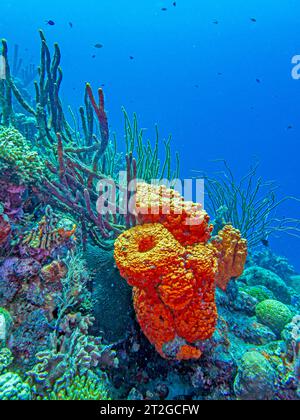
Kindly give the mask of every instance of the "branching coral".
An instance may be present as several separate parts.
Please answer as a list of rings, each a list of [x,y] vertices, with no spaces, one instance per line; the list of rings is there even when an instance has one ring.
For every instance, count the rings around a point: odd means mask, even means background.
[[[149,186],[137,184],[136,209],[139,221],[142,225],[134,227],[120,236],[115,243],[115,259],[121,274],[133,288],[134,304],[138,320],[144,333],[160,354],[166,358],[188,359],[199,358],[201,354],[196,342],[209,339],[214,333],[217,320],[217,311],[215,301],[215,293],[216,281],[224,290],[230,278],[239,276],[242,272],[247,257],[247,246],[245,241],[241,239],[240,233],[230,226],[225,227],[213,241],[209,243],[212,228],[209,224],[209,218],[199,205],[184,202],[180,195],[163,187]]]

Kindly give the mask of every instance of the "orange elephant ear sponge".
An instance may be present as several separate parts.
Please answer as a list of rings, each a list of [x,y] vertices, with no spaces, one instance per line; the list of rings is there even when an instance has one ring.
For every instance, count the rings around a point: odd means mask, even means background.
[[[207,213],[205,212],[200,204],[189,202],[185,202],[179,193],[162,185],[151,185],[144,183],[138,183],[137,187],[135,204],[138,222],[139,224],[154,223],[159,223],[166,227],[182,245],[190,245],[201,242],[206,243],[211,237],[213,226],[209,223],[210,219]]]
[[[242,275],[245,265],[247,257],[247,241],[241,237],[241,232],[230,225],[227,225],[219,232],[218,236],[214,238],[211,244],[217,253],[218,263],[218,271],[216,277],[216,284],[220,289],[225,290],[230,279],[239,277]]]

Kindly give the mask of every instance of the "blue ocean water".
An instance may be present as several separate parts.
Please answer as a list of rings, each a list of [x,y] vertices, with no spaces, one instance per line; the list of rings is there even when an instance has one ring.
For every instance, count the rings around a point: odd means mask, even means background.
[[[300,4],[296,1],[255,0],[242,2],[235,0],[220,1],[178,0],[175,8],[172,1],[123,0],[49,1],[28,0],[1,2],[0,36],[6,38],[11,46],[18,44],[25,62],[39,63],[38,28],[44,29],[49,45],[59,41],[63,55],[62,62],[64,73],[62,97],[65,104],[76,108],[82,103],[84,84],[88,80],[95,87],[104,84],[106,103],[111,127],[122,140],[123,131],[122,106],[130,113],[137,111],[142,126],[152,135],[154,124],[158,122],[162,136],[173,133],[173,148],[180,152],[183,176],[190,177],[194,170],[214,171],[216,167],[212,161],[219,158],[226,159],[237,177],[243,176],[253,162],[260,160],[259,174],[267,180],[275,180],[280,187],[279,194],[300,197],[299,174],[300,105],[298,99],[300,81],[292,78],[292,57],[300,53]],[[299,270],[299,240],[285,235],[271,239],[272,248],[279,253],[287,256]],[[290,201],[281,208],[279,216],[295,217],[299,215],[300,203]],[[55,26],[45,25],[47,20],[54,20]],[[100,50],[94,47],[97,43],[104,44]]]

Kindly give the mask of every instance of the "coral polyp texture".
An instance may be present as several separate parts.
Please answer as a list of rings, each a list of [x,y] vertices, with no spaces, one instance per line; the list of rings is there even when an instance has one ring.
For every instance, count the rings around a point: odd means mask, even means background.
[[[136,205],[137,220],[140,225],[132,228],[120,235],[115,244],[115,259],[121,274],[133,288],[134,305],[138,321],[144,333],[162,357],[181,360],[196,359],[201,358],[201,351],[198,346],[199,342],[209,339],[214,333],[218,317],[215,299],[216,284],[224,290],[229,280],[242,274],[247,255],[247,244],[241,237],[240,233],[231,226],[227,226],[211,241],[211,235],[213,228],[209,223],[209,217],[199,204],[187,202],[175,191],[162,186],[153,186],[145,184],[137,184]]]

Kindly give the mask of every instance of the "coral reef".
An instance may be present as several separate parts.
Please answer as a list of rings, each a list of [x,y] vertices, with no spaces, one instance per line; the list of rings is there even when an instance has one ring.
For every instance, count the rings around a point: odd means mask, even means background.
[[[252,351],[254,352],[247,352],[243,357],[239,366],[238,373],[234,383],[234,388],[236,396],[240,399],[247,400],[272,400],[275,394],[275,382],[276,374],[270,363],[258,352]]]
[[[6,78],[0,80],[0,400],[104,400],[112,398],[134,400],[207,400],[257,399],[300,400],[300,306],[299,277],[287,259],[275,254],[266,245],[271,232],[298,233],[296,220],[286,219],[277,223],[273,212],[282,201],[277,202],[272,185],[265,185],[256,177],[256,167],[240,183],[236,182],[228,167],[224,176],[208,180],[207,191],[212,204],[209,214],[215,218],[213,224],[201,205],[185,201],[174,188],[180,167],[178,153],[174,164],[169,138],[162,143],[157,126],[154,141],[147,141],[134,113],[132,122],[124,109],[125,135],[124,154],[119,152],[118,140],[109,126],[102,88],[95,94],[90,84],[85,84],[84,103],[78,114],[69,107],[70,123],[60,94],[63,77],[60,47],[55,43],[53,53],[40,30],[41,51],[39,67],[23,65],[17,46],[11,60],[7,42],[2,40],[2,57],[5,63]],[[247,251],[245,237],[249,238],[250,254],[243,274]],[[116,204],[109,194],[110,185],[115,185]],[[252,247],[263,240],[265,247],[259,251]],[[165,178],[169,181],[168,186],[157,185]],[[132,306],[132,287],[136,319]],[[98,211],[102,201],[105,210]],[[29,85],[35,79],[32,90]]]

